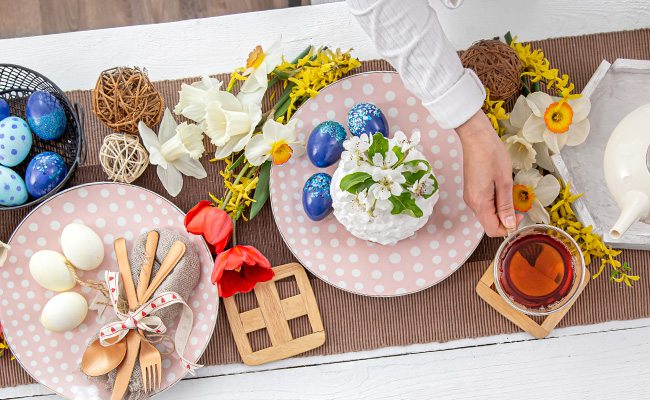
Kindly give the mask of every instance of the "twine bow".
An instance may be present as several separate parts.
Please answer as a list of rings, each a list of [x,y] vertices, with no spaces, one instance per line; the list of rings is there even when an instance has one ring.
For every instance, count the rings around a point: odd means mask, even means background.
[[[164,308],[176,304],[183,304],[183,309],[174,340],[175,349],[180,358],[180,362],[187,371],[193,374],[196,369],[202,366],[191,362],[182,357],[193,325],[193,313],[191,309],[178,294],[171,292],[165,292],[153,297],[136,310],[125,313],[120,310],[118,297],[119,293],[119,272],[106,271],[105,278],[111,303],[116,314],[120,320],[107,324],[101,328],[99,338],[102,346],[109,346],[118,342],[124,338],[130,329],[140,329],[146,332],[161,334],[165,333],[167,328],[159,317],[150,315],[154,310]]]

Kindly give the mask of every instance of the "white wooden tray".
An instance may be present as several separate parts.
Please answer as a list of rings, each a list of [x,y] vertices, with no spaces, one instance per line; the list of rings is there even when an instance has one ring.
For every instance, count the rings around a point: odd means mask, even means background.
[[[613,64],[603,61],[582,92],[583,96],[591,99],[591,111],[589,115],[591,130],[586,142],[576,147],[564,146],[561,154],[552,156],[556,169],[555,175],[565,182],[570,181],[572,193],[585,193],[574,205],[574,210],[578,219],[587,226],[593,225],[594,231],[602,236],[606,244],[619,248],[626,248],[650,250],[650,225],[640,222],[635,222],[622,237],[615,240],[608,233],[618,217],[620,210],[608,191],[605,181],[603,163],[605,149],[611,133],[622,118],[635,109],[650,102],[650,61],[618,59]]]

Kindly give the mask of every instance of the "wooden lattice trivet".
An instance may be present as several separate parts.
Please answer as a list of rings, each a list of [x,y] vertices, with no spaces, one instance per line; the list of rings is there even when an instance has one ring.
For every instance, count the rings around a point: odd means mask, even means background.
[[[243,361],[248,365],[258,365],[290,357],[321,346],[325,341],[325,334],[320,313],[310,282],[304,269],[300,264],[292,263],[273,268],[275,275],[271,281],[258,283],[253,289],[259,304],[259,308],[240,313],[233,297],[223,299],[233,335]],[[293,338],[287,321],[304,315],[308,316],[313,333],[296,339]],[[280,299],[275,282],[295,275],[300,294],[284,299]],[[265,328],[266,328],[273,346],[253,352],[247,334]]]
[[[496,290],[494,286],[494,277],[493,266],[492,262],[487,270],[481,278],[476,287],[477,294],[499,313],[523,330],[538,338],[543,338],[548,336],[574,304],[588,283],[591,276],[586,268],[584,280],[575,298],[563,309],[547,316],[541,324],[538,324],[527,315],[511,307],[500,295]]]

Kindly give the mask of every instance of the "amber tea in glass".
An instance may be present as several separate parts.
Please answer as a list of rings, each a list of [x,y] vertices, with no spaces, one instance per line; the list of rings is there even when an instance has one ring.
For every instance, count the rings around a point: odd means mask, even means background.
[[[578,269],[584,267],[581,253],[570,236],[559,229],[540,225],[535,225],[518,231],[506,240],[500,249],[495,260],[495,283],[498,290],[509,303],[522,311],[532,314],[545,314],[556,311],[561,303],[566,303],[566,299],[576,292],[576,283],[581,284],[583,277],[583,269],[577,274]]]

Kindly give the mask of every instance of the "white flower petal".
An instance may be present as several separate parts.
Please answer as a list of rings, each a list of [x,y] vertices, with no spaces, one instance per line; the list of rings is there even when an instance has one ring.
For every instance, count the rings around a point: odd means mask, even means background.
[[[140,121],[138,124],[139,133],[142,139],[143,144],[150,153],[152,149],[160,149],[160,143],[157,136],[144,122]]]
[[[540,203],[537,199],[534,199],[531,208],[527,213],[530,218],[537,223],[549,224],[550,220],[550,217],[548,213]]]
[[[223,91],[219,91],[216,96],[215,100],[219,102],[222,109],[228,111],[234,111],[243,112],[244,110],[241,103],[232,93]]]
[[[504,128],[504,136],[501,138],[504,138],[508,136],[516,135],[517,133],[520,129],[513,126],[509,119],[501,119],[503,120],[498,120],[497,122],[499,126]]]
[[[188,156],[182,156],[173,162],[173,166],[184,175],[193,177],[197,179],[202,179],[207,177],[207,173],[202,164],[197,160],[193,159]]]
[[[536,152],[536,163],[540,166],[546,170],[550,172],[554,172],[555,168],[549,152],[548,148],[544,142],[542,142],[533,144],[533,148]]]
[[[291,157],[300,157],[306,153],[306,149],[302,142],[293,142],[295,143],[290,143],[289,145],[293,152],[292,153]]]
[[[535,161],[536,152],[531,144],[524,139],[516,135],[509,137],[504,143],[512,161],[513,168],[519,170],[526,170],[530,169]]]
[[[588,119],[584,119],[581,121],[576,123],[572,123],[568,131],[566,132],[568,137],[567,136],[566,146],[575,146],[583,143],[586,139],[590,131],[590,123]]]
[[[264,139],[263,135],[255,135],[249,140],[248,144],[245,149],[245,156],[248,161],[254,166],[258,166],[265,162],[269,158],[271,154],[272,148],[269,142]]]
[[[526,98],[522,95],[520,95],[516,102],[514,107],[512,111],[509,116],[509,121],[512,126],[518,129],[521,129],[532,113],[532,111],[528,105]],[[506,119],[501,121],[507,121]]]
[[[585,119],[588,115],[590,111],[591,107],[591,103],[589,99],[584,97],[571,100],[567,100],[572,109],[574,114],[572,119],[573,123],[579,122]]]
[[[529,94],[526,99],[528,105],[534,114],[538,117],[542,118],[546,110],[553,102],[552,96],[540,91]]]
[[[533,190],[535,199],[539,201],[542,206],[547,206],[551,204],[557,197],[559,193],[560,189],[560,185],[558,181],[554,176],[550,175],[544,175],[537,185]]]
[[[170,110],[166,108],[159,128],[158,135],[158,141],[162,144],[171,139],[176,133],[177,124]]]
[[[9,252],[11,248],[10,246],[0,241],[0,269],[3,266],[7,258]]]
[[[262,87],[256,90],[247,92],[241,91],[238,93],[237,98],[241,103],[241,104],[245,106],[250,104],[261,105],[266,89]]]
[[[527,141],[531,143],[535,143],[544,141],[544,137],[543,134],[546,129],[546,125],[543,119],[536,117],[533,113],[524,124],[522,132],[523,132],[523,136]]]
[[[376,166],[382,166],[384,165],[384,161],[383,156],[381,153],[375,153],[372,158],[372,163]]]
[[[554,154],[558,154],[566,142],[566,132],[561,134],[556,134],[552,132],[547,129],[546,128],[543,134],[544,141],[548,147]]]
[[[162,183],[164,187],[168,192],[171,196],[176,197],[180,192],[182,188],[183,184],[183,179],[181,174],[173,165],[169,165],[166,169],[160,166],[157,167],[157,172],[158,176]]]
[[[519,185],[523,185],[534,189],[542,178],[540,172],[535,169],[531,169],[526,171],[521,171],[516,174],[514,178],[514,184]]]

